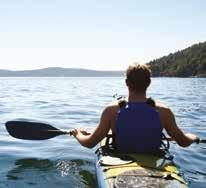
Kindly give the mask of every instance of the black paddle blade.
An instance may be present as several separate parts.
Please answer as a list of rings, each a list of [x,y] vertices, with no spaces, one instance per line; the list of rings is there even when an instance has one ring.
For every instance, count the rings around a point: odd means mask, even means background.
[[[52,138],[59,135],[66,134],[68,134],[48,124],[44,123],[34,122],[25,121],[21,121],[15,120],[17,121],[10,121],[6,122],[6,128],[10,135],[14,137],[19,139],[32,140],[44,140]]]

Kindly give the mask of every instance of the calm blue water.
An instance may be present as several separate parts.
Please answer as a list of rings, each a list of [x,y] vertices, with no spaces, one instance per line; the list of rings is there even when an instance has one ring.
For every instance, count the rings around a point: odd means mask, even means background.
[[[0,187],[35,187],[51,187],[97,187],[95,176],[94,159],[94,153],[95,149],[87,149],[80,146],[75,139],[69,136],[61,136],[45,141],[28,141],[15,139],[8,135],[4,126],[4,122],[17,118],[25,118],[48,122],[59,128],[68,130],[77,127],[87,127],[90,129],[94,129],[98,122],[101,112],[106,104],[111,103],[113,94],[117,93],[122,95],[126,95],[127,91],[124,86],[124,78],[0,78],[0,115],[1,119],[0,132]],[[163,101],[170,106],[175,113],[178,125],[186,132],[192,132],[198,134],[201,138],[206,138],[206,79],[188,78],[154,78],[148,94],[157,100]],[[191,187],[205,187],[206,179],[206,144],[197,145],[193,145],[188,148],[181,148],[176,144],[172,144],[171,151],[175,156],[175,161],[181,168],[190,183]]]

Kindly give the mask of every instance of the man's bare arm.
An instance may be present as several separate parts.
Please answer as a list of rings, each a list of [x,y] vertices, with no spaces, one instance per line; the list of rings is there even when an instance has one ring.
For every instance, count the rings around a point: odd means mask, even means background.
[[[75,129],[72,132],[73,136],[77,139],[80,144],[85,147],[91,148],[95,146],[105,137],[106,137],[110,129],[110,118],[111,112],[110,114],[111,108],[112,107],[108,107],[106,108],[105,108],[101,116],[99,124],[95,130],[92,134],[85,134],[84,131],[82,131]]]
[[[196,135],[189,133],[184,134],[182,130],[177,126],[174,115],[170,109],[169,108],[165,108],[160,111],[162,111],[161,115],[163,119],[162,122],[163,128],[165,128],[169,136],[179,144],[177,145],[183,146],[181,147],[186,147],[197,141],[199,139]]]

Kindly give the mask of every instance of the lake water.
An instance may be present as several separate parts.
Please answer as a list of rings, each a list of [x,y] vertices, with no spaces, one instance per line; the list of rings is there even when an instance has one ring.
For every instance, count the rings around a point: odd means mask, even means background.
[[[27,187],[42,188],[48,187],[52,188],[61,187],[97,187],[95,172],[94,153],[95,149],[86,149],[79,145],[75,139],[69,136],[60,136],[49,140],[41,141],[32,141],[20,140],[10,137],[6,130],[4,124],[7,121],[18,118],[25,118],[48,122],[59,128],[69,130],[75,127],[86,127],[90,129],[94,129],[99,121],[99,117],[105,105],[111,102],[115,93],[122,95],[126,95],[127,91],[124,85],[124,78],[70,78],[0,78],[0,115],[1,119],[0,132],[0,187],[23,188]],[[176,116],[177,124],[186,132],[194,132],[202,138],[206,139],[206,78],[153,78],[151,86],[147,94],[157,100],[165,102],[173,111]],[[191,187],[206,187],[206,144],[194,144],[187,148],[182,148],[175,144],[171,144],[171,153],[175,155],[175,162],[180,166],[182,171],[189,182]]]

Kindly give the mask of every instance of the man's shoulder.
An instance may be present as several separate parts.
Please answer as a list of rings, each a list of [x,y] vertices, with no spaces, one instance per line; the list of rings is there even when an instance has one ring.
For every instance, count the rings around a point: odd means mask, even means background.
[[[165,104],[161,102],[157,101],[156,102],[156,107],[160,113],[164,115],[165,114],[166,115],[167,114],[171,114],[172,112],[170,108]]]
[[[119,105],[118,101],[114,101],[110,103],[106,106],[105,110],[106,109],[110,111],[114,111],[119,110]]]
[[[167,128],[165,127],[169,124],[168,123],[170,124],[174,116],[172,111],[171,110],[168,106],[161,102],[156,102],[156,108],[158,109],[160,117],[161,124],[162,128]]]
[[[109,114],[109,116],[112,115],[112,116],[116,113],[118,112],[119,108],[119,106],[118,101],[113,101],[115,102],[110,103],[104,108],[103,113],[104,114],[108,116]]]
[[[155,103],[156,107],[161,108],[169,108],[167,105],[160,101],[155,101]]]

